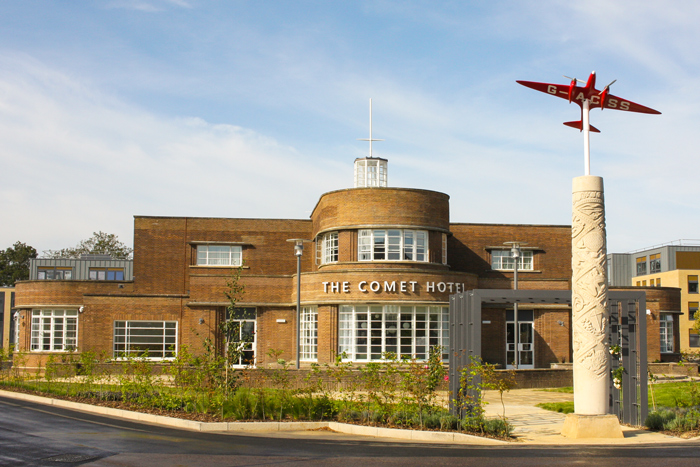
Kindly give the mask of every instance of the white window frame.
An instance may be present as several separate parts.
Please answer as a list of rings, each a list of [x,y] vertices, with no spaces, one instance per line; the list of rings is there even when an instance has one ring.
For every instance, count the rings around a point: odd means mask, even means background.
[[[178,322],[162,320],[115,320],[113,324],[113,357],[117,359],[132,357],[140,357],[144,356],[144,349],[134,348],[142,343],[155,348],[148,350],[147,360],[170,360],[176,357],[178,350]],[[161,342],[155,342],[156,338],[160,338]],[[153,331],[161,331],[160,335]],[[155,350],[158,345],[161,350]],[[123,330],[123,334],[117,332]]]
[[[511,249],[495,249],[491,251],[491,266],[493,270],[511,271],[514,270],[515,262],[513,259]],[[532,250],[521,250],[518,260],[518,271],[529,271],[534,270],[534,254]]]
[[[197,244],[197,258],[196,263],[198,266],[229,267],[233,266],[236,267],[242,265],[242,247],[239,245]]]
[[[232,364],[232,367],[237,368],[255,367],[257,358],[257,308],[253,307],[240,307],[233,310],[226,309],[225,314],[228,322],[233,322],[238,324],[237,329],[240,345],[238,349],[240,352],[238,360]],[[249,331],[250,324],[252,324],[252,340],[244,340],[244,334]],[[252,355],[252,359],[246,359],[245,351]]]
[[[368,187],[387,187],[387,161],[382,159],[374,158],[367,158],[365,159],[359,159],[355,161],[354,169],[355,173],[355,188]]]
[[[78,349],[78,309],[33,309],[31,316],[31,351],[36,352],[64,352]]]
[[[305,306],[301,308],[300,327],[300,361],[311,362],[316,362],[318,359],[318,310],[316,306]]]
[[[449,306],[421,305],[340,305],[338,329],[339,336],[339,354],[345,353],[346,361],[360,362],[381,361],[386,352],[395,353],[399,359],[404,357],[421,361],[427,360],[431,346],[442,346],[442,357],[444,362],[449,360]]]
[[[661,313],[659,321],[660,341],[660,353],[674,353],[673,321],[673,315],[668,313]]]
[[[358,233],[358,261],[406,261],[429,262],[429,231],[422,230],[400,229],[360,229]]]
[[[20,341],[19,337],[20,335],[20,319],[17,312],[12,312],[12,325],[14,329],[14,334],[10,342],[11,346],[13,344],[15,350],[21,350],[19,345]]]
[[[326,264],[331,263],[338,262],[339,253],[338,238],[338,232],[330,232],[323,235],[322,242],[322,264]]]

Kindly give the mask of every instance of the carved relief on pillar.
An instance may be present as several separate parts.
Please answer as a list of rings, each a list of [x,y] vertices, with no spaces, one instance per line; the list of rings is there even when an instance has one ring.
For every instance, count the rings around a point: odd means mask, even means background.
[[[609,323],[607,307],[606,252],[605,213],[601,179],[601,191],[574,191],[573,198],[572,243],[572,309],[574,362],[589,373],[589,377],[595,380],[605,378],[609,373],[609,353],[607,340]]]

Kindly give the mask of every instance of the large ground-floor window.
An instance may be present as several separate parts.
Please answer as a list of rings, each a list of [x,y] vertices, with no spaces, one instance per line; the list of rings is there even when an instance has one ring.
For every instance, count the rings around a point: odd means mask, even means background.
[[[68,351],[77,349],[78,327],[78,309],[43,309],[41,310],[32,310],[31,337],[31,351]]]
[[[400,357],[421,360],[427,359],[429,348],[433,346],[443,346],[443,360],[447,361],[449,354],[449,306],[379,305],[341,305],[339,312],[339,353],[345,353],[349,361],[364,361],[381,360],[385,353],[392,353]]]
[[[318,310],[316,306],[306,306],[301,309],[300,330],[301,335],[300,338],[300,361],[317,361],[317,346],[318,330]]]
[[[114,343],[113,352],[115,358],[125,357],[146,356],[150,359],[160,359],[175,358],[177,350],[177,321],[114,321]]]

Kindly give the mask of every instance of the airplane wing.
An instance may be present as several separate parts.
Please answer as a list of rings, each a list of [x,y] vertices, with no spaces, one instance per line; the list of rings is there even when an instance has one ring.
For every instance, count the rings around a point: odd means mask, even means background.
[[[634,112],[650,114],[661,114],[661,112],[635,103],[611,94],[608,94],[605,98],[605,102],[604,109],[611,109]],[[591,99],[591,108],[596,108],[600,107],[600,101],[596,102],[596,99]]]
[[[568,100],[569,98],[569,91],[570,85],[555,84],[535,82],[518,80],[516,82],[522,85],[535,90]]]

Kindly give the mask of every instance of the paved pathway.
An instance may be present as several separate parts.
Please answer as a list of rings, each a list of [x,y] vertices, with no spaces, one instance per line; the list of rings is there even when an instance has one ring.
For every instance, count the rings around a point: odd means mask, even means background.
[[[573,440],[560,435],[566,415],[535,407],[537,403],[573,401],[573,394],[551,392],[538,389],[517,389],[504,393],[503,399],[507,418],[514,427],[513,433],[519,441],[540,444],[646,444],[688,442],[682,439],[623,425],[624,439],[601,439]],[[498,391],[485,391],[486,416],[503,416],[503,408]]]

